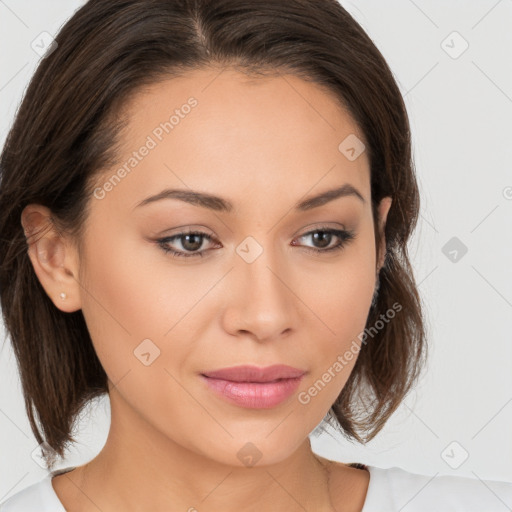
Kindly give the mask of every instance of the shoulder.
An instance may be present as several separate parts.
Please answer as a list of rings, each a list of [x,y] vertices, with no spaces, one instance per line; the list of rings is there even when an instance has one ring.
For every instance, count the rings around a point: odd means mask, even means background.
[[[56,470],[48,474],[41,480],[19,491],[0,504],[0,512],[33,512],[37,510],[39,512],[66,512],[62,504],[59,500],[52,486],[52,478],[58,474],[68,471],[69,467],[63,470]]]
[[[51,511],[48,507],[51,503],[51,496],[48,495],[48,485],[50,485],[49,475],[43,479],[17,492],[4,502],[0,504],[0,512],[25,512],[37,510],[45,511]]]
[[[403,512],[429,512],[436,510],[447,512],[500,512],[512,508],[512,482],[495,481],[451,475],[426,475],[409,472],[399,467],[383,468],[367,465],[370,475],[370,482],[365,503],[362,512],[375,512],[383,510],[403,510]]]

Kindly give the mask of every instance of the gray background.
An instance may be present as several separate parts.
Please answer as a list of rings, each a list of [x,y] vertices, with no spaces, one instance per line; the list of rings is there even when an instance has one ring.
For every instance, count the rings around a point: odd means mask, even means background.
[[[426,313],[431,357],[424,377],[376,439],[365,446],[351,444],[331,430],[310,436],[316,453],[345,462],[358,461],[385,468],[396,466],[418,473],[463,475],[475,478],[512,481],[512,347],[510,330],[512,315],[512,121],[512,0],[448,1],[362,0],[342,3],[368,33],[390,64],[405,98],[412,125],[415,159],[422,199],[420,221],[409,250]],[[52,2],[0,0],[0,145],[4,140],[22,96],[40,56],[30,47],[43,31],[53,35],[83,2],[66,0]],[[12,350],[2,330],[0,364],[0,502],[47,474],[33,454],[37,447],[24,410],[19,379]],[[109,402],[105,399],[86,410],[79,425],[78,444],[59,467],[85,463],[97,454],[106,440],[109,422]]]

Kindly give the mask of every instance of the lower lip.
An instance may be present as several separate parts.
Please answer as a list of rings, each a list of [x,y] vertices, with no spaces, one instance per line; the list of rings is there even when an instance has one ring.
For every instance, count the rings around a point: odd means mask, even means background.
[[[220,396],[239,406],[247,408],[268,409],[276,406],[288,399],[297,389],[301,381],[303,376],[296,378],[284,379],[277,381],[264,383],[244,382],[236,382],[206,377],[201,375],[202,379],[205,381],[209,388]]]

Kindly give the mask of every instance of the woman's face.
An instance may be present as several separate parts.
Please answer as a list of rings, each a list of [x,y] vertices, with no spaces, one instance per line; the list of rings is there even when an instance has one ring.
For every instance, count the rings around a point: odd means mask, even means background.
[[[290,75],[252,80],[234,70],[200,70],[147,88],[129,103],[129,124],[123,135],[119,163],[98,180],[85,235],[84,252],[79,255],[79,293],[82,308],[97,354],[111,382],[112,414],[124,411],[143,421],[133,428],[134,443],[142,436],[155,434],[199,454],[230,465],[245,465],[243,456],[261,457],[260,464],[281,461],[300,446],[325,415],[346,383],[356,361],[357,350],[374,292],[377,266],[371,206],[369,160],[361,145],[362,133],[333,97],[317,86]],[[307,372],[289,397],[274,405],[247,407],[213,391],[201,374],[238,365],[268,366],[277,364],[289,365]],[[346,186],[347,194],[308,203],[309,198]],[[168,189],[180,190],[184,195],[151,200]],[[185,200],[193,192],[223,199]],[[176,236],[194,230],[205,235]],[[390,203],[380,206],[384,218]],[[190,255],[176,257],[167,249]],[[343,244],[341,250],[325,250]]]

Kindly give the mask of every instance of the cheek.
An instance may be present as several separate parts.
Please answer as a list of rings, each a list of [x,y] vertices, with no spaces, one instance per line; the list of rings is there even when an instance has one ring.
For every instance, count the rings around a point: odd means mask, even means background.
[[[366,237],[363,243],[353,246],[334,263],[318,267],[316,274],[309,276],[299,293],[310,309],[305,312],[313,323],[309,326],[315,349],[315,363],[313,373],[300,389],[303,391],[302,402],[299,395],[299,403],[320,413],[331,405],[342,390],[352,371],[357,360],[374,290],[375,276],[375,261],[370,238]]]
[[[161,345],[160,337],[170,328],[171,319],[166,319],[159,309],[158,292],[158,283],[150,265],[145,265],[139,254],[141,248],[134,239],[123,235],[122,229],[108,225],[105,230],[98,230],[88,238],[82,266],[83,277],[82,309],[95,349],[105,370],[114,383],[135,363],[141,365],[134,352],[144,339],[155,339],[156,346]]]
[[[316,270],[310,272],[307,279],[302,278],[302,284],[299,288],[298,296],[303,298],[309,308],[311,315],[316,317],[318,335],[326,343],[326,347],[340,348],[354,336],[364,329],[368,315],[374,290],[375,278],[374,256],[368,246],[361,244],[354,246],[347,250],[338,260],[329,262],[324,265],[318,264]]]
[[[92,234],[87,241],[83,262],[82,310],[97,354],[107,374],[114,383],[131,370],[130,380],[137,378],[142,382],[157,371],[159,375],[169,378],[164,369],[168,369],[172,372],[194,354],[194,345],[188,341],[195,338],[191,327],[197,324],[197,314],[205,310],[202,298],[218,277],[197,272],[198,266],[188,268],[171,262],[171,256],[166,255],[157,245],[142,239],[140,235],[124,232],[122,226],[109,226]],[[148,385],[158,385],[151,376]],[[175,343],[176,338],[188,343]]]

